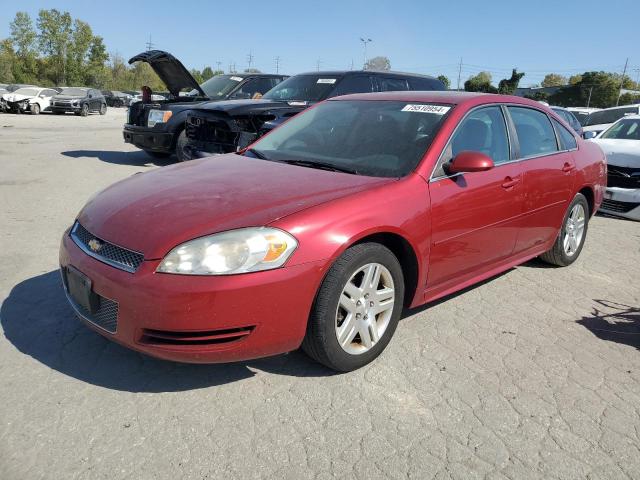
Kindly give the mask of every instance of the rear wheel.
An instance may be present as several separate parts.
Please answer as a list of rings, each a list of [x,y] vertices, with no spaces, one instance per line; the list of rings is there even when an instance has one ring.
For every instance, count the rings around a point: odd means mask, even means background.
[[[103,103],[102,105],[101,103],[100,112],[99,110],[100,115],[105,115],[107,111],[107,105]]]
[[[332,369],[345,372],[360,368],[373,360],[384,350],[394,333],[402,311],[404,294],[404,281],[400,264],[392,252],[382,245],[375,243],[363,243],[350,248],[332,265],[319,290],[309,320],[302,348],[312,358]]]
[[[552,248],[540,256],[541,259],[548,263],[558,266],[567,266],[574,262],[580,254],[585,241],[588,227],[589,213],[589,208],[587,200],[582,194],[578,193],[570,204],[565,215],[563,223],[558,236]]]
[[[193,158],[189,144],[188,138],[186,136],[186,131],[184,130],[180,132],[180,133],[176,142],[176,155],[179,161],[183,162],[185,161],[192,160]]]
[[[31,114],[36,115],[40,114],[40,106],[38,103],[34,103],[30,106],[30,110]]]

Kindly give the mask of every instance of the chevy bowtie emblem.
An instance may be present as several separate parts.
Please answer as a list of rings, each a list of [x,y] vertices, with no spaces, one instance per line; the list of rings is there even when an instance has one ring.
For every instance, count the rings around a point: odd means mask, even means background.
[[[89,248],[94,252],[98,252],[102,247],[103,246],[101,242],[98,240],[94,238],[88,242],[88,244]]]

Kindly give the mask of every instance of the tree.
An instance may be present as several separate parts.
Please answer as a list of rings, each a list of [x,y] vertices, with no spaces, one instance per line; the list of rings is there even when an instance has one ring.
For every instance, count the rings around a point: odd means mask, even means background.
[[[93,39],[93,33],[90,26],[86,22],[76,19],[73,23],[73,28],[69,45],[67,49],[67,55],[66,62],[67,68],[66,73],[67,79],[65,79],[69,85],[84,84],[88,68],[88,60],[89,52]]]
[[[586,72],[580,76],[580,80],[574,84],[559,90],[550,96],[550,101],[554,104],[562,106],[586,106],[602,108],[607,108],[615,105],[618,98],[621,78],[620,75],[601,71],[599,72]]]
[[[574,75],[570,76],[568,81],[569,85],[574,85],[579,83],[582,79],[582,75],[578,74],[576,75]]]
[[[195,69],[191,69],[190,72],[191,74],[198,84],[200,84],[204,82],[202,74],[199,70]]]
[[[204,81],[205,81],[213,77],[215,74],[211,67],[210,66],[206,66],[202,71],[201,73],[203,80]]]
[[[567,85],[567,78],[561,75],[553,73],[550,73],[545,76],[541,84],[542,87],[551,87],[562,86]]]
[[[619,105],[629,105],[636,104],[640,103],[640,95],[634,95],[630,93],[625,93],[620,96],[619,103]]]
[[[498,89],[498,93],[508,95],[513,95],[518,86],[520,79],[525,76],[524,72],[517,73],[517,69],[514,68],[512,71],[512,76],[508,79],[502,79],[499,83]]]
[[[0,42],[0,81],[7,83],[11,83],[15,82],[13,74],[13,66],[15,62],[15,53],[10,39],[5,39]]]
[[[38,39],[38,44],[41,52],[48,57],[45,61],[49,72],[48,79],[57,85],[66,84],[66,61],[72,34],[72,20],[70,14],[67,12],[62,13],[56,9],[49,10],[40,10],[38,16],[37,25],[39,30]]]
[[[549,94],[546,94],[548,93],[541,91],[537,91],[539,92],[534,92],[533,94],[525,95],[525,99],[526,98],[538,101],[543,101],[548,103],[549,99]]]
[[[474,76],[470,77],[464,84],[464,90],[470,92],[498,93],[498,91],[491,83],[492,77],[490,73],[483,71]]]
[[[17,12],[15,18],[10,24],[10,40],[14,53],[14,57],[12,65],[12,75],[15,80],[20,83],[35,83],[37,76],[37,57],[35,48],[36,44],[36,35],[31,18],[26,12]]]
[[[384,56],[377,56],[368,60],[364,66],[364,70],[383,71],[389,71],[391,68],[390,60]]]
[[[450,82],[449,78],[444,75],[440,75],[436,78],[442,82],[447,90],[450,88]]]
[[[106,51],[106,47],[101,36],[93,36],[89,49],[88,58],[88,64],[85,75],[85,84],[94,86],[98,88],[105,88],[109,81],[109,74],[107,66],[105,64],[109,58],[109,56]]]

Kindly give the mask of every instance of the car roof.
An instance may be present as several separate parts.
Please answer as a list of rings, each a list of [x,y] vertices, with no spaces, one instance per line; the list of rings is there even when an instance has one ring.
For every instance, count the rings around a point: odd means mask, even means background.
[[[405,77],[413,77],[434,79],[436,78],[432,76],[414,73],[409,73],[393,71],[367,70],[333,70],[331,71],[317,71],[305,72],[294,75],[297,76],[305,75],[324,76],[343,76],[359,74],[365,74],[377,76],[378,75]]]
[[[636,104],[621,105],[619,106],[611,107],[603,109],[602,111],[614,110],[619,109],[633,107],[638,107],[636,108],[640,109],[640,103],[638,103]]]

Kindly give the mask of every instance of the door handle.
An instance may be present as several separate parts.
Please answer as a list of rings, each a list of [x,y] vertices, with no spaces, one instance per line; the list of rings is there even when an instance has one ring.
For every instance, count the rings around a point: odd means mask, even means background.
[[[512,178],[508,176],[503,180],[502,187],[506,189],[510,189],[516,185],[520,182],[520,178]]]
[[[566,173],[571,172],[575,167],[569,163],[567,161],[562,168],[562,171]]]

